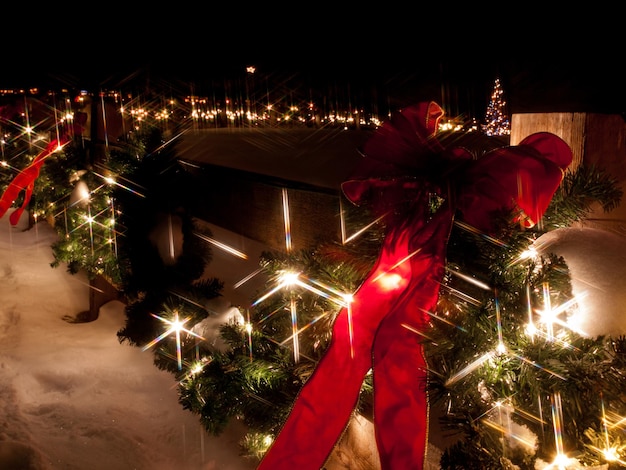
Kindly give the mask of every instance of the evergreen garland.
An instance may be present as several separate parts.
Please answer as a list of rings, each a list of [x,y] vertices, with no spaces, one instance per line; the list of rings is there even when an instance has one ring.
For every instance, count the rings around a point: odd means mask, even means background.
[[[533,468],[539,458],[549,462],[556,445],[550,413],[557,398],[566,424],[562,428],[563,445],[568,454],[586,465],[604,462],[604,458],[593,446],[603,435],[602,407],[623,417],[626,412],[623,396],[624,360],[623,338],[582,338],[571,332],[553,338],[528,334],[529,305],[534,309],[542,309],[546,285],[552,305],[562,305],[572,297],[569,271],[565,259],[549,253],[537,258],[519,258],[543,232],[584,220],[592,204],[599,204],[608,211],[620,204],[621,193],[615,181],[597,169],[581,167],[567,176],[547,212],[542,226],[525,230],[503,223],[497,240],[467,231],[462,223],[456,223],[450,236],[446,274],[438,307],[426,336],[425,349],[431,371],[430,396],[432,409],[448,410],[440,416],[432,415],[454,439],[442,454],[442,469]],[[260,457],[286,418],[301,386],[312,373],[329,340],[329,329],[340,307],[325,297],[301,288],[280,290],[246,312],[251,325],[224,325],[220,332],[231,348],[225,352],[213,352],[204,357],[205,366],[200,372],[181,378],[181,402],[183,407],[199,414],[208,431],[219,434],[231,419],[240,419],[251,429],[246,441],[248,455]],[[320,286],[330,286],[337,292],[353,292],[363,280],[378,253],[382,231],[371,230],[369,237],[346,245],[329,243],[300,253],[265,253],[260,265],[270,273],[269,290],[276,286],[282,273],[293,270]],[[297,310],[299,356],[295,357],[292,341],[292,321],[290,312],[293,299]],[[372,389],[369,379],[364,382],[358,411],[368,415]],[[507,435],[493,414],[500,413],[524,435]],[[370,216],[364,210],[351,209],[365,219]],[[457,273],[469,275],[475,283]],[[500,341],[507,351],[499,351]],[[476,368],[467,369],[476,360]]]
[[[557,447],[551,411],[558,408],[567,424],[560,427],[563,448],[584,465],[599,465],[608,461],[602,451],[608,443],[619,454],[626,450],[622,427],[608,428],[605,416],[626,416],[623,386],[626,369],[626,339],[622,337],[583,338],[571,332],[556,337],[528,333],[529,312],[541,309],[547,295],[552,305],[562,305],[572,298],[570,275],[565,259],[549,253],[533,259],[520,256],[541,234],[585,220],[595,203],[608,212],[620,205],[622,194],[615,181],[594,167],[582,167],[567,173],[540,225],[528,231],[504,224],[496,240],[473,233],[457,222],[450,236],[446,275],[424,348],[431,368],[430,405],[445,412],[437,416],[454,441],[442,454],[441,469],[534,469],[538,461],[550,461]],[[50,221],[61,235],[53,247],[53,268],[65,263],[72,274],[84,269],[88,276],[104,275],[121,288],[128,299],[127,322],[117,337],[136,346],[147,346],[164,331],[158,318],[185,317],[189,329],[207,316],[205,302],[220,295],[222,284],[218,279],[199,280],[211,257],[209,248],[196,234],[199,230],[188,208],[194,205],[184,198],[189,176],[177,164],[173,146],[165,145],[160,133],[150,129],[113,148],[103,161],[90,166],[81,143],[75,142],[46,162],[31,201],[32,214]],[[170,336],[154,347],[155,365],[177,376],[181,406],[197,414],[208,431],[219,435],[233,418],[243,421],[251,430],[245,441],[247,454],[259,458],[287,416],[298,391],[310,375],[327,346],[334,317],[340,308],[332,293],[356,291],[377,256],[383,231],[376,225],[349,244],[328,243],[296,253],[264,253],[259,264],[270,274],[267,289],[272,290],[286,271],[295,271],[329,295],[297,287],[281,290],[265,298],[262,291],[251,309],[242,313],[249,324],[224,324],[219,332],[229,347],[225,352],[202,347],[192,335],[183,339],[184,368],[175,367],[178,345]],[[154,247],[146,242],[159,214],[181,217],[184,238],[183,252],[174,264],[165,264]],[[346,205],[351,227],[365,227],[371,220],[368,212]],[[372,387],[369,378],[364,380],[358,412],[370,414]],[[76,182],[85,182],[92,193],[88,205],[71,200]],[[13,149],[12,167],[23,168],[34,154],[22,143],[23,149]],[[298,352],[294,353],[292,308],[298,310]],[[0,182],[5,188],[15,172],[1,171]],[[119,185],[108,184],[107,177],[123,178]],[[503,422],[517,430],[510,435]],[[94,223],[85,220],[91,213]]]
[[[105,160],[94,167],[87,162],[86,149],[74,142],[65,146],[58,157],[45,163],[37,183],[37,191],[32,202],[42,208],[43,214],[59,235],[58,240],[52,244],[54,259],[50,266],[57,268],[63,263],[69,273],[75,274],[83,270],[91,280],[99,275],[106,278],[115,285],[122,283],[124,262],[120,255],[120,245],[123,241],[125,229],[120,222],[121,209],[115,200],[120,188],[113,182],[124,175],[135,162],[133,157],[119,148],[113,148]]]
[[[207,300],[220,296],[224,284],[217,279],[201,279],[207,266],[212,260],[211,247],[202,239],[212,236],[209,229],[201,227],[194,217],[188,189],[194,184],[178,162],[175,144],[164,140],[162,133],[158,128],[148,128],[141,133],[137,150],[143,153],[135,169],[125,177],[138,191],[120,191],[117,198],[124,209],[121,218],[122,224],[127,228],[124,241],[124,258],[128,261],[121,289],[127,300],[127,323],[118,333],[119,340],[138,346],[144,346],[163,332],[162,325],[154,316],[162,313],[171,320],[171,313],[176,312],[185,318],[189,317],[188,328],[205,318],[209,314],[203,306]],[[182,240],[182,250],[172,259],[164,259],[158,248],[159,228],[164,222],[166,226],[174,220],[179,221]],[[155,363],[162,368],[168,368],[156,354]],[[155,351],[164,353],[163,345]]]

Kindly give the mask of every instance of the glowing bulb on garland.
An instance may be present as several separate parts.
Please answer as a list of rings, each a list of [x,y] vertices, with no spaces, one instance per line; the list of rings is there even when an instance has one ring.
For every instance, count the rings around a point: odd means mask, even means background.
[[[90,200],[90,192],[89,188],[85,182],[79,179],[70,196],[70,205],[73,206],[77,205],[82,207],[87,205]]]
[[[151,315],[164,323],[168,326],[168,329],[163,333],[143,347],[142,350],[145,351],[173,333],[175,336],[176,342],[177,362],[179,370],[182,370],[181,331],[202,340],[206,339],[192,331],[185,328],[185,324],[191,319],[187,318],[183,320],[180,319],[178,311],[175,312],[172,320],[151,313]]]

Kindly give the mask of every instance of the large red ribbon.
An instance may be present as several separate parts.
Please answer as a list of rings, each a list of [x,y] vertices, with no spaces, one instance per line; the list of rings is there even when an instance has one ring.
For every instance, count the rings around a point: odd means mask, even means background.
[[[465,150],[458,148],[447,150],[434,138],[443,110],[432,101],[409,108],[381,127],[364,148],[364,163],[357,171],[358,178],[342,183],[342,191],[354,204],[369,204],[375,213],[385,217],[385,239],[375,265],[353,297],[350,316],[347,307],[340,310],[333,325],[331,341],[324,355],[298,395],[290,414],[277,438],[260,463],[258,470],[319,470],[324,464],[348,422],[357,402],[364,377],[371,369],[373,374],[375,435],[382,470],[423,469],[428,438],[427,366],[419,333],[428,327],[428,313],[435,309],[444,272],[447,241],[455,214],[482,231],[492,231],[495,211],[518,209],[515,218],[528,228],[542,217],[572,158],[570,148],[556,135],[545,133],[534,134],[515,146],[495,150],[476,160]],[[433,215],[429,210],[433,192],[446,201]]]

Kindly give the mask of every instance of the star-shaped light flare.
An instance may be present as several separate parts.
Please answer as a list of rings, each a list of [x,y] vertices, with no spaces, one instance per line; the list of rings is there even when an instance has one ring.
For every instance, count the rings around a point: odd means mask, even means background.
[[[333,302],[342,307],[348,307],[350,335],[351,341],[353,335],[351,312],[350,305],[352,301],[352,295],[348,294],[343,294],[330,287],[318,281],[312,280],[305,277],[299,272],[284,271],[278,276],[276,285],[265,294],[252,303],[252,307],[256,306],[277,292],[286,287],[295,286],[299,286]],[[290,307],[292,326],[292,334],[291,338],[294,345],[294,350],[295,360],[298,361],[299,353],[299,348],[297,342],[297,338],[300,332],[307,328],[310,324],[300,329],[297,326],[297,315],[296,306],[291,300]],[[302,276],[308,282],[302,281]],[[320,288],[326,289],[326,292]],[[318,317],[314,322],[320,319]]]
[[[178,311],[174,311],[174,316],[173,320],[168,319],[158,315],[150,314],[167,325],[168,329],[163,333],[143,347],[142,350],[145,351],[153,346],[174,332],[176,336],[176,346],[178,369],[182,370],[181,336],[181,331],[204,341],[206,339],[190,330],[186,329],[185,324],[192,318],[188,317],[182,320],[180,319]]]

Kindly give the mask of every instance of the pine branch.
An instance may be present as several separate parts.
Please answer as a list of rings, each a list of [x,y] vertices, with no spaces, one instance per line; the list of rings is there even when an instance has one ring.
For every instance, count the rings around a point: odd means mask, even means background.
[[[576,171],[566,173],[560,187],[554,196],[544,217],[545,229],[550,230],[556,228],[571,226],[575,222],[583,221],[587,218],[593,209],[593,205],[599,205],[604,212],[609,212],[617,208],[621,203],[623,193],[618,184],[617,180],[595,166],[588,166],[580,165]]]

